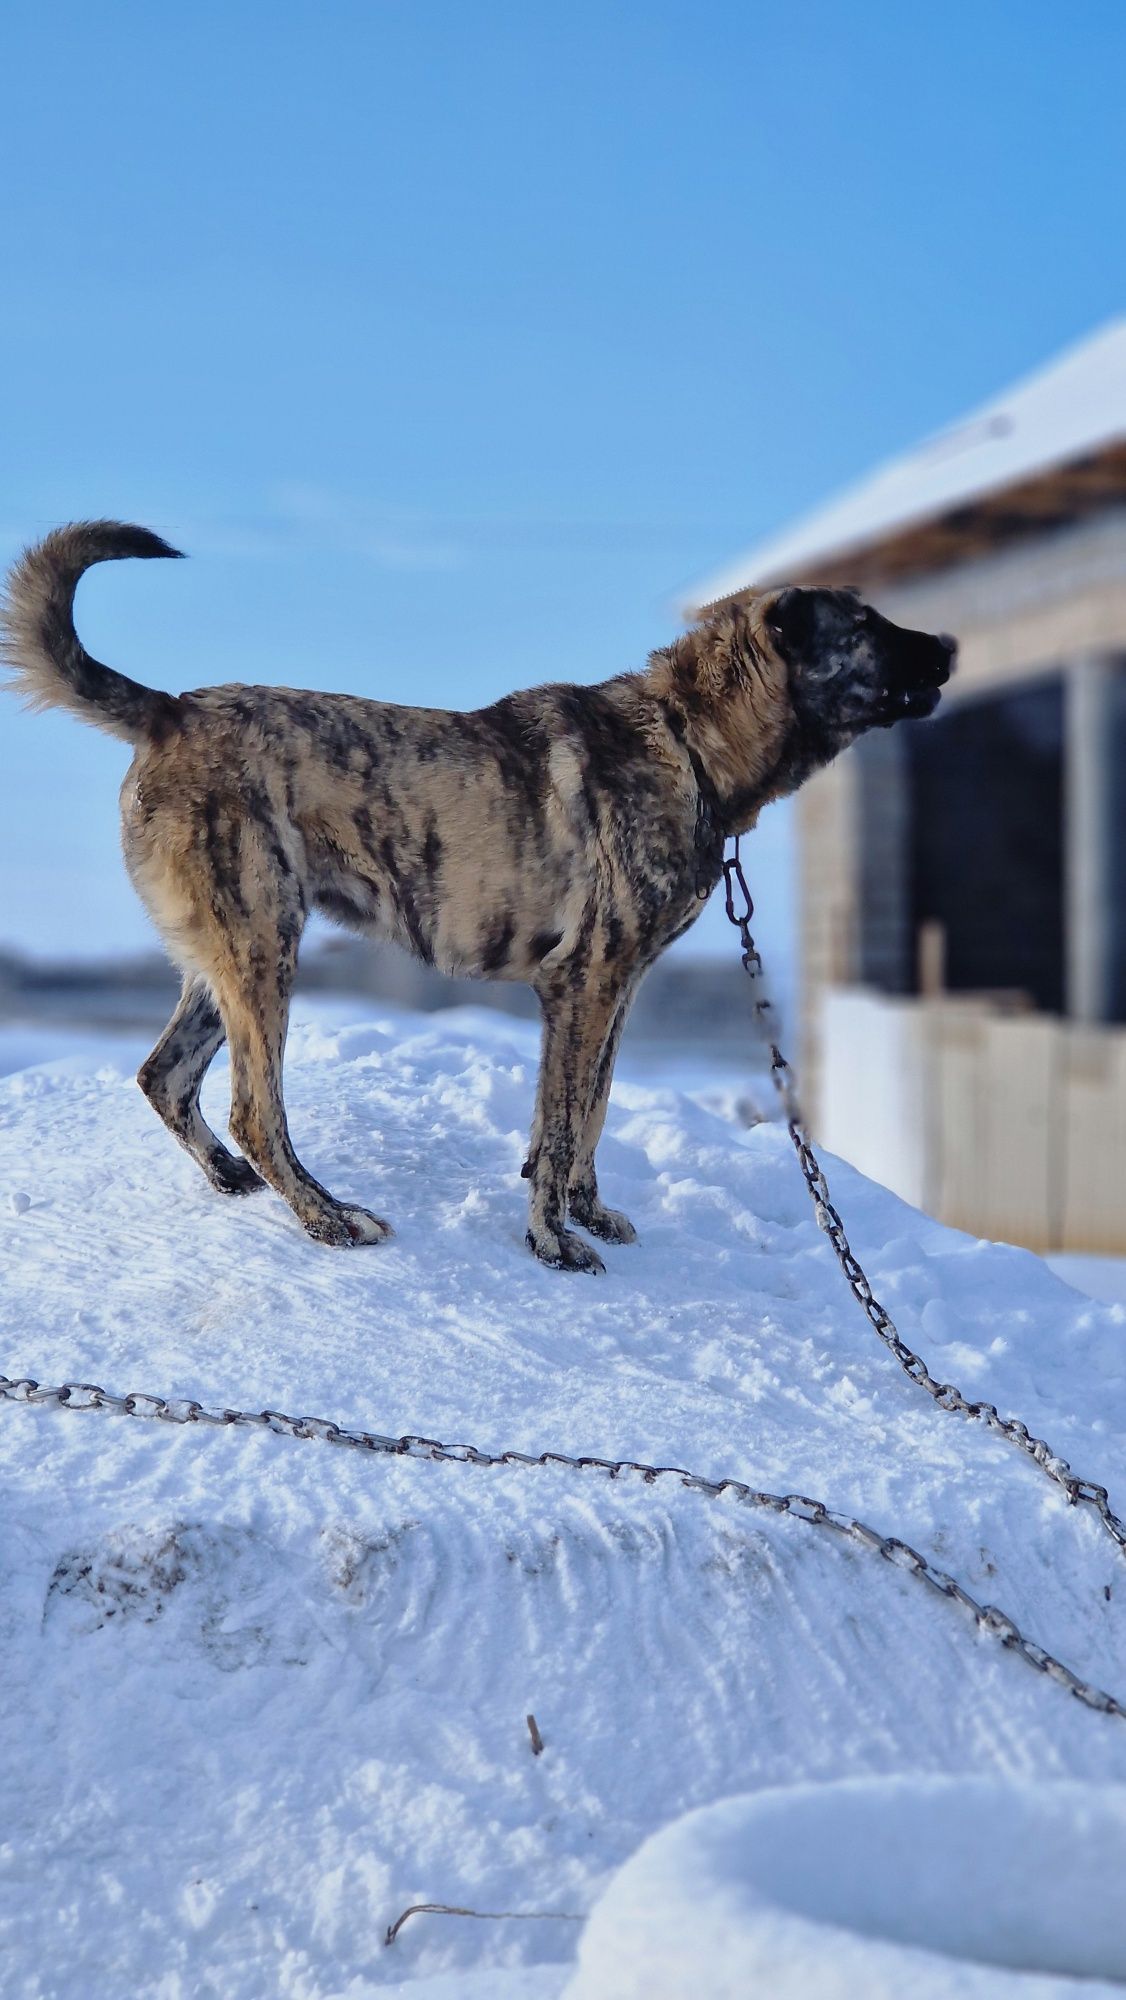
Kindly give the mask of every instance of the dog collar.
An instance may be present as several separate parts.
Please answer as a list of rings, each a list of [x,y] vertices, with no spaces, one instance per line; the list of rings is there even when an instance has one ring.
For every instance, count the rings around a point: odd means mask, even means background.
[[[706,900],[721,875],[725,834],[721,803],[717,789],[702,760],[687,739],[685,720],[680,711],[668,704],[664,705],[670,731],[686,753],[697,789],[697,800],[694,841],[697,864],[696,893],[700,900]]]

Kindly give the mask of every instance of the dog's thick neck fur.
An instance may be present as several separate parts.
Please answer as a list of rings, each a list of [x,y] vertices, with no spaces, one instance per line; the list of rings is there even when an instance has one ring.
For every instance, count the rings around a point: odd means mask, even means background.
[[[724,835],[749,831],[765,803],[791,789],[800,780],[794,757],[796,726],[789,695],[787,668],[771,642],[765,619],[769,599],[759,598],[746,605],[731,605],[652,654],[642,682],[651,697],[655,697],[675,738],[684,745],[699,784],[701,770],[713,796],[708,802]]]

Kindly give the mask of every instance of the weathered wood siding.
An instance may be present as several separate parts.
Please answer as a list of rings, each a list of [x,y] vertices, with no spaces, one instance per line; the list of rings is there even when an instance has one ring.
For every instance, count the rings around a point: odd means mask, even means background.
[[[1126,508],[1119,504],[1071,524],[1048,529],[1017,546],[939,571],[867,590],[888,616],[905,624],[957,633],[960,643],[959,667],[946,697],[948,704],[1058,671],[1070,662],[1126,651]],[[904,967],[909,984],[917,941],[908,935],[896,940],[889,928],[903,883],[885,884],[877,904],[865,879],[861,837],[868,805],[862,807],[857,795],[865,780],[861,755],[852,751],[802,789],[798,816],[801,862],[802,1055],[810,1114],[815,1124],[823,1122],[821,1000],[827,987],[872,978],[886,988],[900,983]],[[888,846],[888,870],[893,876],[902,847]],[[1071,831],[1071,847],[1081,844],[1081,831]]]
[[[827,990],[822,1007],[823,1082],[820,1134],[826,1146],[942,1220],[979,1235],[1043,1249],[1061,1248],[1126,1255],[1126,1028],[1091,1029],[1040,1014],[1011,1014],[975,1001],[893,999],[859,988]]]

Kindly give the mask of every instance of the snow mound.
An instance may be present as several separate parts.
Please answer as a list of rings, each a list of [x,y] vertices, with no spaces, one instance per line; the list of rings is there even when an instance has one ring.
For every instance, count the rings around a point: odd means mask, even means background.
[[[785,2000],[969,2000],[1110,2000],[1126,1979],[1126,1930],[1122,1925],[1121,1887],[1126,1864],[1126,1787],[911,1776],[765,1791],[698,1810],[652,1837],[618,1874],[585,1930],[577,1975],[565,1989],[565,2000],[734,2000],[758,1992]]]
[[[444,1902],[487,1911],[589,1913],[612,1875],[655,1829],[693,1809],[772,1785],[913,1772],[1126,1781],[1126,1728],[1071,1701],[898,1569],[805,1524],[635,1478],[372,1457],[248,1430],[209,1430],[0,1405],[0,1697],[13,1724],[0,1733],[0,1955],[19,2000],[354,2000],[373,1992],[558,1995],[578,1950],[578,1924],[415,1916],[388,1950],[384,1931],[409,1903]],[[601,1155],[603,1191],[640,1229],[600,1280],[545,1271],[524,1251],[524,1159],[537,1046],[520,1024],[464,1015],[298,1031],[288,1057],[287,1103],[299,1154],[327,1186],[388,1216],[398,1233],[388,1246],[339,1252],[312,1245],[273,1195],[225,1204],[169,1139],[120,1068],[90,1056],[0,1082],[0,1371],[327,1417],[380,1432],[656,1461],[814,1495],[904,1537],[1089,1678],[1121,1692],[1124,1575],[1108,1541],[1018,1453],[931,1405],[897,1370],[850,1299],[813,1220],[784,1131],[742,1129],[669,1087],[616,1089]],[[877,1289],[937,1373],[1025,1418],[1084,1474],[1114,1478],[1126,1445],[1126,1311],[1079,1297],[1034,1257],[943,1230],[842,1166],[833,1189]],[[227,1078],[217,1067],[204,1106],[221,1128]],[[529,1712],[546,1748],[531,1754]]]

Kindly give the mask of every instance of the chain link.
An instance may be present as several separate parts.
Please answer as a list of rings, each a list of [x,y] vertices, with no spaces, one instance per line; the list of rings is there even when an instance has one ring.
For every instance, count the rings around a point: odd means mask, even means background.
[[[1064,1491],[1069,1503],[1090,1505],[1120,1554],[1126,1555],[1126,1525],[1111,1508],[1107,1487],[1076,1475],[1067,1461],[1018,1419],[1001,1415],[992,1402],[969,1400],[955,1384],[935,1379],[923,1358],[902,1339],[891,1315],[877,1298],[861,1264],[853,1252],[840,1217],[831,1199],[827,1180],[808,1137],[797,1096],[793,1073],[775,1038],[775,1010],[764,989],[762,960],[749,929],[755,911],[735,838],[732,855],[723,863],[727,916],[740,934],[743,965],[752,983],[754,1018],[769,1049],[772,1078],[783,1108],[789,1134],[821,1229],[827,1236],[848,1286],[877,1334],[903,1370],[941,1408],[982,1423],[1026,1453]],[[736,895],[742,899],[742,909],[736,907]]]
[[[1086,1680],[1025,1635],[1000,1608],[978,1601],[953,1577],[907,1543],[806,1494],[766,1492],[734,1477],[712,1479],[679,1466],[571,1454],[549,1449],[534,1454],[511,1448],[492,1452],[467,1443],[448,1443],[414,1434],[395,1437],[340,1424],[324,1418],[291,1415],[275,1410],[208,1409],[193,1399],[177,1399],[141,1392],[117,1395],[90,1383],[68,1383],[46,1388],[33,1379],[0,1377],[0,1402],[52,1405],[71,1411],[103,1410],[148,1421],[264,1429],[278,1435],[381,1455],[492,1468],[563,1468],[616,1481],[635,1479],[649,1486],[665,1480],[687,1491],[793,1519],[828,1532],[878,1556],[962,1607],[982,1630],[1093,1710],[1126,1719],[1126,1703]]]
[[[955,1578],[909,1544],[807,1495],[764,1491],[731,1476],[715,1480],[682,1467],[545,1450],[533,1454],[512,1448],[489,1452],[469,1443],[447,1443],[413,1434],[397,1437],[351,1427],[323,1417],[291,1415],[277,1410],[208,1409],[197,1400],[136,1392],[116,1395],[97,1384],[72,1382],[44,1388],[35,1379],[0,1376],[0,1403],[50,1405],[76,1412],[95,1410],[179,1425],[258,1428],[283,1436],[382,1455],[494,1468],[563,1468],[616,1481],[631,1477],[649,1485],[668,1480],[686,1491],[795,1519],[874,1554],[967,1612],[978,1629],[1094,1711],[1126,1720],[1126,1702],[1086,1680],[1023,1633],[1014,1620],[998,1607],[979,1601]],[[724,861],[727,916],[740,932],[743,966],[757,987],[754,1012],[770,1048],[772,1074],[818,1222],[828,1237],[849,1287],[874,1328],[904,1370],[940,1407],[982,1421],[1027,1452],[1065,1492],[1070,1502],[1090,1505],[1121,1552],[1126,1553],[1126,1527],[1110,1507],[1106,1487],[1074,1475],[1066,1461],[1016,1419],[1001,1417],[992,1403],[968,1401],[954,1385],[935,1380],[924,1361],[905,1344],[851,1249],[825,1177],[804,1129],[791,1070],[772,1034],[773,1008],[761,989],[762,963],[749,929],[754,909],[735,842],[733,857]],[[735,909],[736,890],[743,896],[743,910]]]

